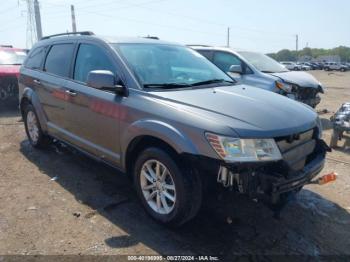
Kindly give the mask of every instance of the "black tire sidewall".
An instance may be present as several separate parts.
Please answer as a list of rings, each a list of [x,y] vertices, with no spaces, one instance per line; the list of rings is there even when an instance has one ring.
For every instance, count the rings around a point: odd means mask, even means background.
[[[136,162],[135,167],[133,173],[134,185],[139,196],[146,211],[156,220],[164,224],[171,226],[176,226],[182,224],[185,219],[186,221],[186,214],[189,213],[190,206],[189,206],[187,201],[191,201],[188,196],[190,192],[187,191],[193,187],[193,183],[189,180],[191,180],[183,171],[184,169],[179,167],[176,161],[173,156],[164,150],[155,147],[151,147],[144,150],[139,156]],[[158,160],[167,167],[172,177],[175,184],[176,194],[176,200],[174,209],[168,214],[159,214],[152,209],[148,204],[146,200],[143,195],[140,182],[140,173],[142,167],[145,162],[152,159]]]

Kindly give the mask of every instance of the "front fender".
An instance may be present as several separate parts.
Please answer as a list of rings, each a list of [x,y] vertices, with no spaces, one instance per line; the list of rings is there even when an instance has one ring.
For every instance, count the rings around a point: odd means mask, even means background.
[[[40,125],[43,132],[46,133],[48,129],[47,126],[47,119],[44,112],[43,108],[37,95],[33,89],[29,87],[25,87],[27,88],[24,88],[23,93],[21,96],[20,106],[21,108],[21,112],[23,112],[22,103],[24,99],[26,99],[32,104],[35,109],[36,112],[39,119]]]
[[[165,142],[171,146],[177,153],[185,153],[198,154],[198,150],[190,139],[182,132],[176,128],[169,124],[158,120],[147,119],[143,120],[139,120],[135,122],[128,127],[124,131],[121,135],[121,149],[124,167],[125,165],[125,157],[128,147],[133,140],[138,137],[143,136],[151,136],[159,139]]]

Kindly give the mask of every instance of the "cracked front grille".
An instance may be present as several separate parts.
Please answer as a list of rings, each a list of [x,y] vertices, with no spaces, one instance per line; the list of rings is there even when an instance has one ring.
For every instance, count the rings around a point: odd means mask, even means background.
[[[284,160],[287,164],[292,172],[299,171],[305,166],[307,158],[314,150],[316,145],[316,141],[314,138],[314,128],[305,132],[289,135],[291,136],[276,139],[277,144],[280,150]]]

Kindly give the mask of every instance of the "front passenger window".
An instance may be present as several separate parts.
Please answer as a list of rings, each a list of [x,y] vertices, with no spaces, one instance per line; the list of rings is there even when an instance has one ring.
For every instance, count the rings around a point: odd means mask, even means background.
[[[228,53],[224,52],[216,52],[213,60],[214,64],[218,66],[219,68],[225,72],[229,72],[230,67],[233,65],[242,65],[241,60],[234,56]]]
[[[74,79],[81,82],[86,83],[88,74],[90,71],[97,70],[108,70],[114,73],[116,73],[113,65],[112,64],[110,59],[103,50],[99,47],[94,45],[88,44],[81,44],[79,48],[78,53],[76,58],[74,74]]]

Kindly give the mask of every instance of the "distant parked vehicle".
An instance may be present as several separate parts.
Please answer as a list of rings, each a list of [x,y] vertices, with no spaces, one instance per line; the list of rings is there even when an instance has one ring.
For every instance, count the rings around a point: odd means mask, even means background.
[[[220,47],[200,46],[190,46],[211,61],[223,71],[227,73],[235,80],[239,83],[250,85],[277,93],[306,104],[314,108],[319,104],[321,99],[318,93],[323,93],[324,91],[321,83],[315,79],[312,75],[304,72],[291,72],[281,64],[266,55],[259,53],[247,51],[239,51],[237,52],[229,48]]]
[[[310,70],[314,70],[318,69],[318,65],[314,64],[316,63],[308,62],[303,62],[302,64],[306,66],[310,67]]]
[[[297,65],[299,65],[302,71],[307,71],[311,70],[311,67],[302,63],[297,63]]]
[[[339,63],[333,62],[328,62],[324,63],[324,70],[326,71],[330,71],[334,70],[344,72],[348,70],[347,66],[343,65]]]
[[[281,61],[280,64],[281,64],[287,68],[289,70],[297,71],[301,70],[301,67],[295,63],[293,62],[285,61]]]
[[[321,67],[318,63],[314,62],[312,62],[308,63],[312,66],[313,70],[320,70],[321,68]]]
[[[324,68],[324,63],[322,62],[316,62],[315,64],[317,65],[319,70],[323,70]]]
[[[348,70],[350,70],[350,64],[348,63],[342,63],[341,65],[345,66],[347,69]]]
[[[27,54],[24,49],[14,48],[11,46],[0,46],[0,104],[16,103],[18,100],[18,80],[17,80],[19,73],[20,66],[23,62]]]

